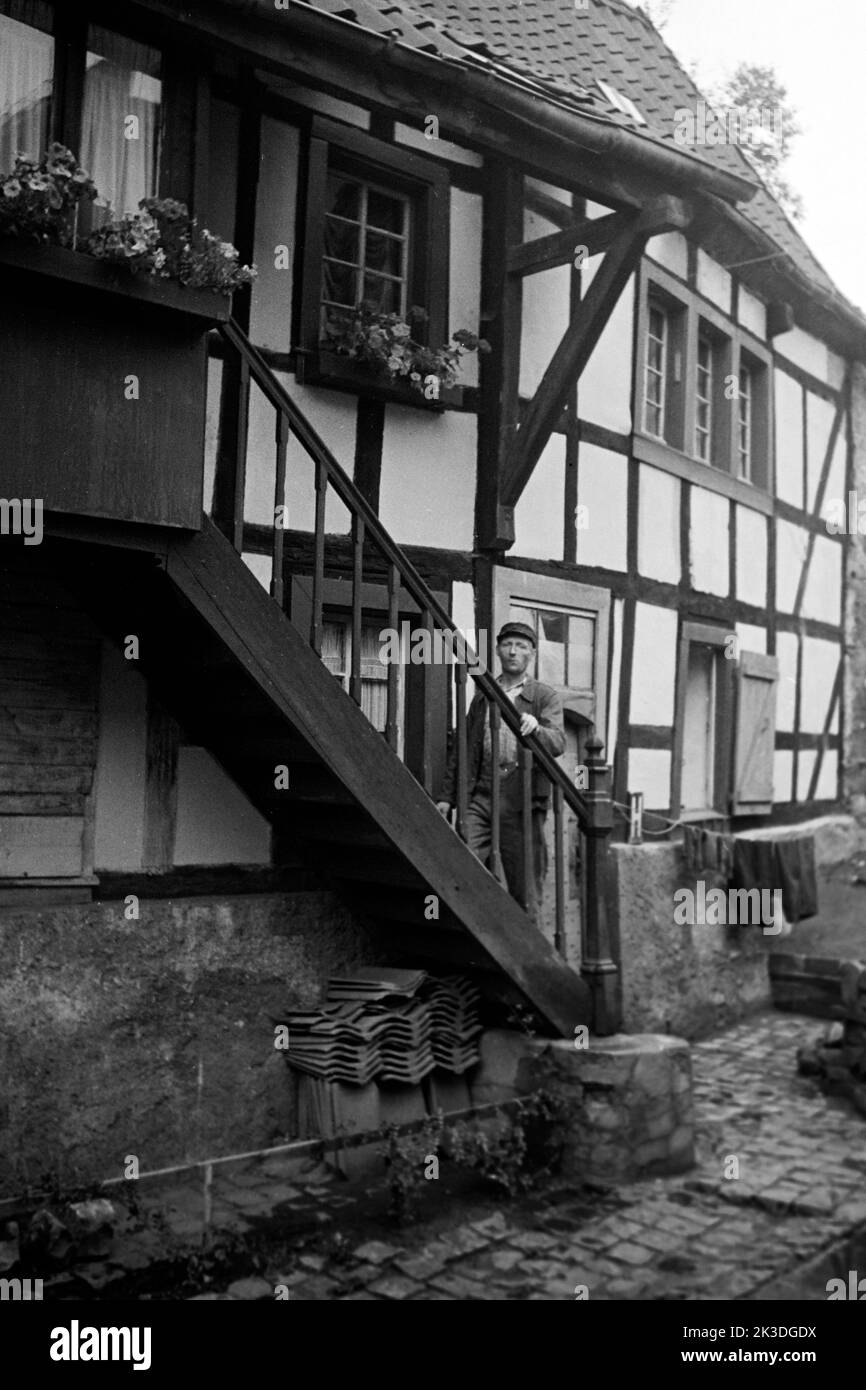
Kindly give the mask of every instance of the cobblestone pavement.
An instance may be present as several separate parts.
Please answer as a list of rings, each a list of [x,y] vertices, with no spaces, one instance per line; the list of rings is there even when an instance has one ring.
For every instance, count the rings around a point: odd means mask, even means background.
[[[288,1297],[292,1300],[556,1300],[587,1296],[592,1299],[748,1299],[866,1227],[866,1122],[841,1102],[825,1098],[812,1081],[796,1074],[795,1049],[820,1031],[822,1023],[796,1015],[767,1013],[692,1047],[698,1134],[697,1166],[684,1175],[632,1184],[607,1197],[561,1188],[534,1202],[503,1206],[479,1220],[459,1201],[452,1217],[395,1231],[383,1228],[340,1251],[340,1259],[300,1246],[287,1271],[266,1270],[266,1277],[236,1280],[220,1291],[198,1295],[207,1299]],[[324,1231],[352,1205],[322,1168],[298,1178],[297,1159],[275,1157],[215,1181],[214,1220],[230,1220],[241,1229],[279,1204],[285,1213],[313,1202]],[[201,1232],[200,1195],[188,1186],[152,1195],[168,1212],[169,1229],[178,1236]],[[826,1297],[823,1279],[814,1296]]]

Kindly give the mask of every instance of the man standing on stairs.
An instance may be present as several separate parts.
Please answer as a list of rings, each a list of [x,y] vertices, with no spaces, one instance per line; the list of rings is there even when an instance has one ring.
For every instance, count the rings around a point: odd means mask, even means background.
[[[536,641],[534,630],[526,623],[507,622],[498,635],[496,650],[502,669],[497,680],[521,717],[520,732],[524,737],[534,734],[550,756],[559,757],[566,749],[561,700],[554,689],[534,679],[528,672],[535,659]],[[467,776],[468,806],[466,820],[467,845],[486,864],[491,848],[491,818],[492,744],[487,701],[479,690],[472,703],[467,716]],[[524,873],[522,792],[517,740],[503,719],[499,727],[500,813],[499,820],[500,854],[508,890],[524,908],[531,909]],[[549,798],[549,782],[540,769],[533,768],[531,829],[534,872],[534,900],[537,904],[548,865],[544,828]],[[456,802],[456,748],[449,759],[442,795],[436,806],[446,816]]]

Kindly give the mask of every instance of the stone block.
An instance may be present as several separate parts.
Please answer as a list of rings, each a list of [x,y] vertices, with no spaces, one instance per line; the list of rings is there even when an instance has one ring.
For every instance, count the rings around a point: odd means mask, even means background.
[[[507,1029],[492,1029],[484,1031],[480,1039],[480,1061],[465,1076],[473,1105],[508,1099],[531,1088],[526,1075],[524,1063],[540,1055],[547,1047],[546,1040],[532,1038]]]

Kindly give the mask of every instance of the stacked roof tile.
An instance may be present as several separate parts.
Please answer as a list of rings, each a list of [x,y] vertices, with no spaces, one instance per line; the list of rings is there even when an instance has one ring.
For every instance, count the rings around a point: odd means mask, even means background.
[[[373,968],[330,979],[326,1003],[314,1010],[293,1010],[277,1021],[289,1027],[289,1044],[286,1055],[289,1064],[304,1072],[331,1081],[339,1081],[361,1086],[375,1079],[416,1084],[437,1067],[460,1074],[478,1059],[478,989],[461,977],[430,978],[424,972]]]

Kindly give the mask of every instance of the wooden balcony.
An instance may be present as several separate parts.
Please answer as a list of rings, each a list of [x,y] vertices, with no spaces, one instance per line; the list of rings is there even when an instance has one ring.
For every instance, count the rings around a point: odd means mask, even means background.
[[[229,298],[140,275],[71,250],[4,238],[0,242],[0,361],[0,491],[4,497],[41,499],[46,511],[190,529],[200,528],[206,396],[206,334],[211,325],[229,318]]]

